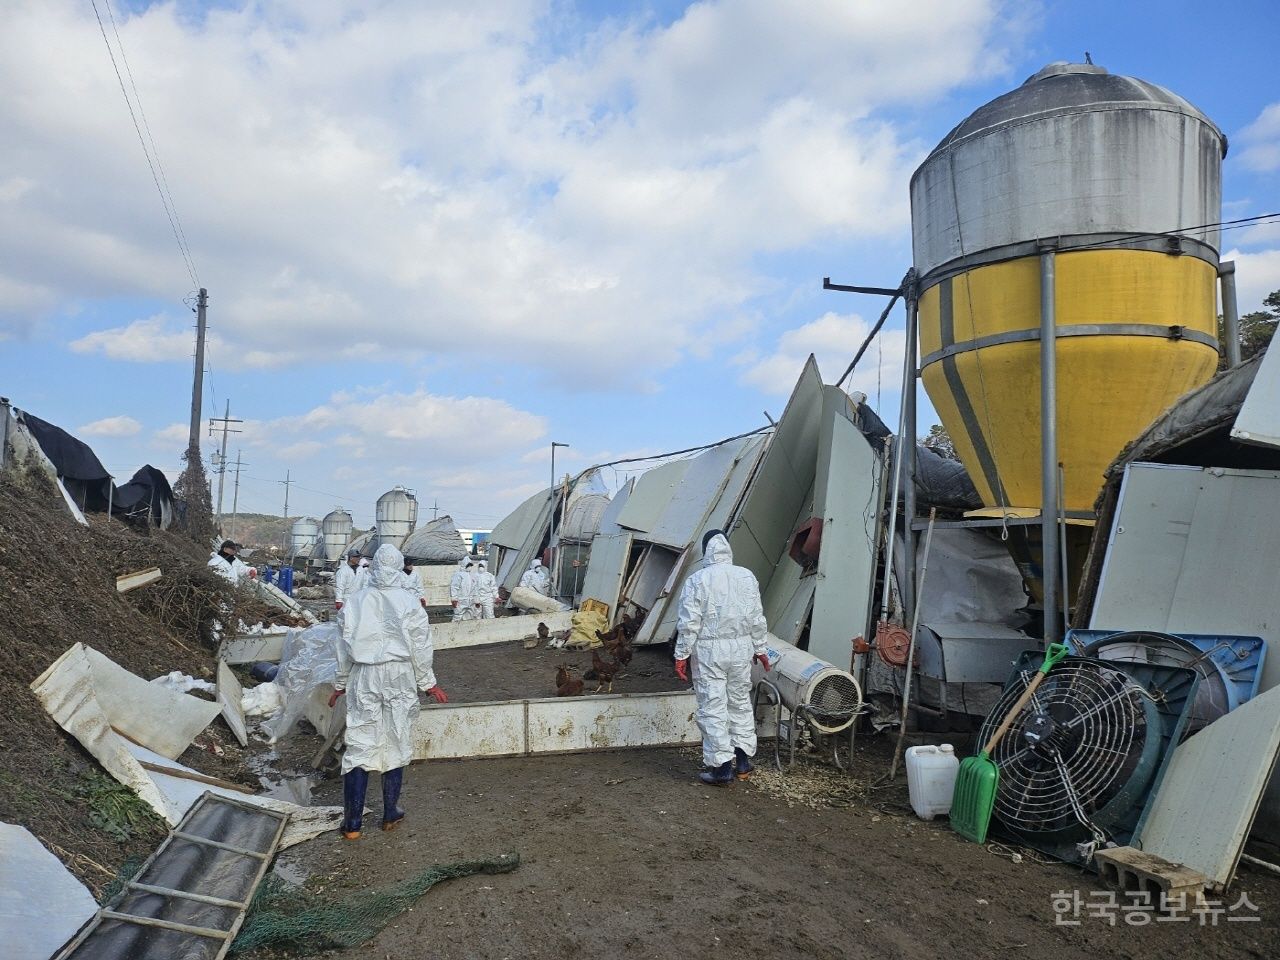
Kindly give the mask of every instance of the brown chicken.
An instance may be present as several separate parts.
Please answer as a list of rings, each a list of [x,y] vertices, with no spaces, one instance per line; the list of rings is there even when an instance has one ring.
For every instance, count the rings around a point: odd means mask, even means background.
[[[583,680],[574,676],[567,666],[562,664],[558,667],[556,677],[557,697],[579,696],[583,693],[584,685]]]
[[[541,640],[546,640],[549,636],[549,629],[544,622],[539,622],[536,629],[538,638]]]
[[[597,682],[597,686],[595,692],[599,692],[602,686],[608,686],[607,692],[611,693],[614,676],[621,668],[617,661],[610,663],[601,658],[597,650],[592,650],[592,671]]]

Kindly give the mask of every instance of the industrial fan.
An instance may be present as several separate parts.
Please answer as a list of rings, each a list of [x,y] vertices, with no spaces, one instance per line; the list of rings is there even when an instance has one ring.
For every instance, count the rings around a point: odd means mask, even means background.
[[[1171,750],[1181,740],[1200,679],[1194,670],[1173,666],[1068,657],[1052,669],[991,755],[1000,772],[993,814],[993,828],[1027,845],[1069,862],[1088,863],[1096,847],[1128,844],[1140,828],[1147,803],[1158,786]],[[979,742],[985,742],[1027,686],[1043,661],[1043,653],[1024,652],[999,700],[980,730]]]

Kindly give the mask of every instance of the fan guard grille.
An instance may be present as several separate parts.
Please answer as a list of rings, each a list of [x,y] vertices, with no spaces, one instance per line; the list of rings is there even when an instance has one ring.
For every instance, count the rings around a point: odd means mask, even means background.
[[[1001,771],[994,812],[1005,825],[1024,832],[1047,832],[1088,824],[1088,818],[1123,789],[1141,754],[1147,735],[1146,713],[1141,701],[1147,692],[1128,675],[1095,662],[1069,659],[1046,675],[1030,704],[1018,715],[991,755]],[[1026,669],[1018,682],[1010,685],[984,723],[980,737],[986,742],[1035,674]]]

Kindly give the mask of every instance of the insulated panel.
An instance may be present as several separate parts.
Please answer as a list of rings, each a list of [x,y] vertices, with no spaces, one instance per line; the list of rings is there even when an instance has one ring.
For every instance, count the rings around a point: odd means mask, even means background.
[[[1190,737],[1175,749],[1138,838],[1143,850],[1203,873],[1213,890],[1224,890],[1231,882],[1265,788],[1272,773],[1280,747],[1280,689],[1274,689],[1246,703]]]
[[[582,599],[595,599],[609,606],[609,617],[614,619],[631,552],[633,537],[629,531],[615,534],[599,534],[593,539],[587,571],[582,590]]]
[[[1280,619],[1275,612],[1280,582],[1280,472],[1133,463],[1126,469],[1090,622],[1091,630],[1148,630],[1178,634],[1231,634],[1263,637],[1272,651],[1280,649]],[[1266,793],[1256,830],[1264,839],[1280,844],[1280,783],[1273,783]],[[1280,684],[1280,655],[1266,658],[1259,687],[1263,692]]]
[[[687,460],[677,460],[652,469],[641,475],[616,520],[618,525],[642,533],[647,532],[655,526],[679,487],[693,461]]]
[[[1261,361],[1252,384],[1245,398],[1231,431],[1232,438],[1251,444],[1280,447],[1280,350],[1267,350]]]
[[[816,468],[823,395],[821,378],[815,360],[810,356],[797,383],[749,490],[729,532],[729,540],[734,552],[735,563],[751,570],[765,589],[779,561],[785,554],[805,500],[811,498]]]
[[[839,387],[824,387],[824,405],[816,471],[814,515],[823,519],[821,548],[818,557],[808,652],[844,670],[852,665],[852,640],[869,632],[878,554],[879,519],[883,508],[883,463],[851,419],[855,413],[851,399]]]

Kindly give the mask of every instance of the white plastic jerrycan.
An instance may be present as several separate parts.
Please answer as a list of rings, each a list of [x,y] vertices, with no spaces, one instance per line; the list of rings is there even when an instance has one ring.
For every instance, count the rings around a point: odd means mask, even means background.
[[[917,816],[924,820],[932,820],[935,816],[949,813],[959,764],[952,745],[944,744],[939,746],[927,745],[908,748],[905,753],[910,803]]]

